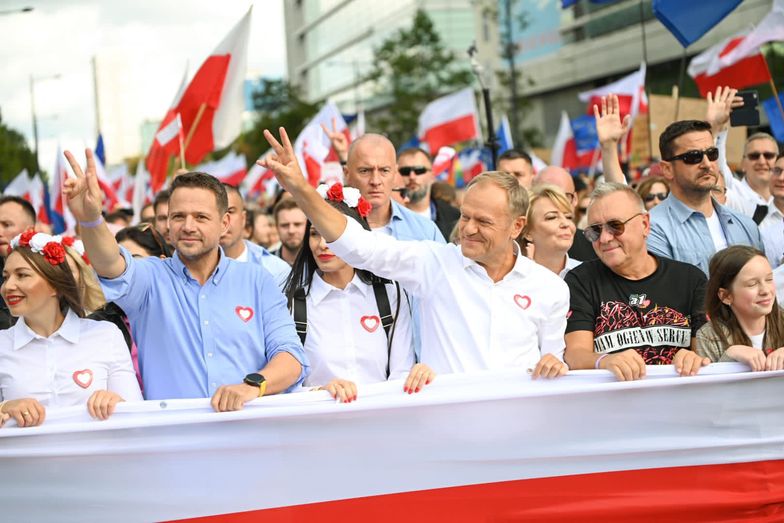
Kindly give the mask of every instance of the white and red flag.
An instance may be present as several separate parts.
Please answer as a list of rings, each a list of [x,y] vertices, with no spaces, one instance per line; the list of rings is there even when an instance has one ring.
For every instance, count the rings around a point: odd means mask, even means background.
[[[740,89],[768,82],[772,78],[764,57],[760,50],[760,46],[769,42],[784,40],[784,0],[776,0],[771,10],[756,28],[730,37],[693,58],[688,67],[688,73],[694,79],[703,97],[722,85]]]
[[[590,150],[586,152],[579,152],[573,131],[570,118],[566,112],[562,111],[560,124],[551,153],[551,159],[550,164],[568,169],[573,169],[581,167],[590,167],[593,160],[594,152]]]
[[[351,135],[345,120],[336,105],[332,102],[327,102],[316,115],[305,127],[297,137],[294,143],[294,151],[300,163],[304,168],[309,183],[315,187],[321,180],[325,162],[339,162],[336,154],[332,148],[329,138],[324,132],[321,126],[323,125],[327,128],[344,134],[350,143]]]
[[[30,201],[31,180],[26,169],[23,169],[5,188],[3,192],[4,195],[21,197]]]
[[[648,113],[648,102],[645,94],[646,64],[642,63],[638,70],[616,81],[595,89],[579,93],[578,98],[588,104],[588,114],[593,114],[593,105],[601,106],[601,98],[613,94],[618,95],[622,119],[626,115],[631,115],[633,120],[639,113]]]
[[[419,117],[418,130],[419,142],[426,143],[431,152],[436,152],[443,146],[451,146],[458,143],[479,138],[479,131],[477,109],[473,91],[470,87],[437,99],[427,105]]]
[[[49,191],[50,195],[50,214],[54,231],[56,233],[66,232],[71,233],[75,232],[76,220],[67,205],[65,196],[62,189],[65,179],[69,176],[68,166],[60,146],[58,144],[55,167],[52,174]]]
[[[241,118],[244,107],[243,86],[247,61],[247,48],[250,28],[251,10],[249,10],[202,64],[188,85],[175,99],[160,127],[147,158],[147,167],[150,173],[153,191],[157,191],[163,186],[169,159],[179,152],[179,140],[174,141],[180,130],[170,125],[178,115],[181,119],[181,129],[185,136],[184,147],[185,161],[189,164],[197,164],[210,152],[227,146],[241,133]],[[164,144],[173,144],[167,148]]]
[[[203,163],[196,167],[193,171],[205,172],[217,178],[222,182],[234,186],[239,186],[247,174],[247,162],[244,155],[231,151],[219,160]]]

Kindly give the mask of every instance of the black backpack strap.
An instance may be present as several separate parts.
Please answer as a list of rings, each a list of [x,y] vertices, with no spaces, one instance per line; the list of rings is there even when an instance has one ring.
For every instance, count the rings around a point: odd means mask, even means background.
[[[385,282],[381,281],[376,281],[372,284],[381,322],[386,334],[387,340],[388,356],[386,370],[387,379],[390,374],[390,368],[389,361],[391,357],[391,346],[396,324],[396,320],[398,316],[400,307],[400,288],[398,282],[394,282],[397,294],[397,302],[395,316],[392,315],[389,299],[385,286]]]
[[[292,304],[293,317],[296,331],[304,347],[307,332],[307,311],[305,291],[304,288],[300,287],[294,292]]]

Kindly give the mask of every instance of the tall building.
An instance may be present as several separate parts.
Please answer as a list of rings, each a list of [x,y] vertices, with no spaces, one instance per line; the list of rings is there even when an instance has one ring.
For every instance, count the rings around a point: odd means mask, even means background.
[[[410,26],[417,9],[422,8],[430,16],[445,46],[462,57],[476,36],[476,22],[472,0],[401,0],[394,2],[381,2],[373,0],[284,0],[284,8],[287,44],[287,64],[290,81],[301,87],[307,100],[313,102],[329,99],[334,101],[346,112],[354,112],[358,106],[373,106],[374,88],[369,82],[362,83],[361,79],[372,69],[373,49],[396,31]]]
[[[507,22],[505,15],[506,4],[511,1],[513,37],[517,52],[515,59],[517,70],[533,83],[521,82],[521,93],[532,102],[523,122],[523,127],[535,127],[544,131],[546,145],[551,145],[558,128],[561,111],[565,110],[575,116],[585,112],[586,106],[577,99],[577,93],[608,83],[639,68],[645,51],[648,65],[647,84],[649,91],[660,94],[669,94],[673,85],[678,85],[683,48],[672,35],[652,14],[651,0],[622,0],[605,4],[596,4],[582,0],[572,7],[562,9],[560,0],[498,0],[498,24],[502,30]],[[771,8],[772,0],[745,0],[730,15],[685,51],[686,65],[694,55],[759,21]],[[682,95],[697,96],[697,90],[686,75]],[[506,68],[498,46],[496,68]],[[521,31],[518,21],[522,15],[528,23]]]

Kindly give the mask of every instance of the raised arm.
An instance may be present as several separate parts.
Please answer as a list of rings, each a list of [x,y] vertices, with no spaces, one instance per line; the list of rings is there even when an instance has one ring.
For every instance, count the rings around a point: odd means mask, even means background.
[[[269,130],[264,130],[264,135],[275,153],[258,161],[259,165],[272,170],[276,175],[279,182],[294,198],[302,210],[327,242],[332,242],[339,238],[346,227],[346,217],[339,211],[328,204],[307,181],[303,175],[299,166],[291,143],[285,129],[280,127],[280,143]]]
[[[65,151],[65,155],[76,177],[65,179],[63,186],[63,191],[67,199],[68,207],[80,225],[80,235],[92,265],[99,276],[111,279],[122,275],[126,267],[125,261],[121,254],[115,238],[103,220],[101,212],[102,208],[103,194],[98,182],[95,161],[91,149],[86,149],[87,166],[84,172],[70,151]]]
[[[620,114],[620,104],[617,95],[611,94],[607,97],[601,97],[601,110],[596,104],[593,107],[597,130],[597,134],[601,149],[605,180],[608,182],[627,183],[621,167],[618,154],[618,144],[628,135],[631,118],[629,114],[621,121]]]
[[[339,158],[341,162],[346,162],[348,157],[348,149],[349,145],[348,140],[345,134],[337,129],[337,123],[336,118],[332,118],[332,130],[330,131],[328,127],[322,123],[321,127],[330,140],[332,146]]]
[[[714,93],[708,93],[707,98],[706,121],[710,123],[712,132],[716,140],[716,145],[719,149],[720,155],[718,165],[725,182],[726,189],[731,190],[738,182],[733,175],[726,159],[726,145],[728,126],[730,115],[732,109],[743,105],[743,99],[736,96],[738,90],[726,87],[718,87]]]

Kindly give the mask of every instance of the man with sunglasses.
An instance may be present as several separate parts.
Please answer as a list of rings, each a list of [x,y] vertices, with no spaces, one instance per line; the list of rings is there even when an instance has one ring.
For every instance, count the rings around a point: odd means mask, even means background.
[[[646,239],[650,231],[649,217],[638,194],[625,184],[615,182],[599,185],[591,195],[585,236],[592,244],[599,259],[581,264],[566,275],[565,280],[570,289],[571,309],[567,322],[565,360],[572,369],[608,369],[620,380],[635,380],[645,377],[646,365],[672,364],[681,376],[695,375],[709,360],[698,356],[693,350],[697,330],[706,322],[703,306],[706,281],[705,275],[695,267],[652,254],[647,250]]]
[[[398,170],[406,185],[407,202],[406,207],[417,214],[433,221],[436,225],[444,238],[449,238],[454,227],[459,217],[459,210],[445,202],[433,199],[431,195],[431,189],[435,179],[432,170],[432,162],[429,155],[423,150],[419,148],[410,148],[402,151],[398,154],[397,160]]]
[[[744,151],[740,166],[743,176],[742,181],[736,178],[727,164],[725,152],[728,134],[728,126],[732,109],[743,105],[742,98],[736,96],[737,90],[729,87],[717,88],[716,93],[709,93],[707,98],[708,104],[706,119],[711,125],[712,131],[716,138],[716,145],[720,152],[719,165],[727,190],[727,206],[753,219],[759,225],[772,208],[771,183],[771,173],[778,154],[778,145],[774,137],[766,133],[755,133],[748,137],[744,145]]]
[[[765,247],[765,251],[772,268],[780,267],[784,258],[784,155],[779,155],[772,170],[771,181],[772,204],[767,215],[760,224],[760,231]]]
[[[707,274],[709,261],[714,253],[730,245],[742,244],[764,249],[758,228],[750,218],[720,204],[711,198],[711,191],[717,184],[720,175],[717,163],[719,152],[715,145],[710,122],[695,120],[686,120],[671,123],[660,136],[659,143],[663,176],[670,181],[671,191],[667,199],[651,210],[651,230],[648,242],[649,250],[655,254],[694,265]]]

